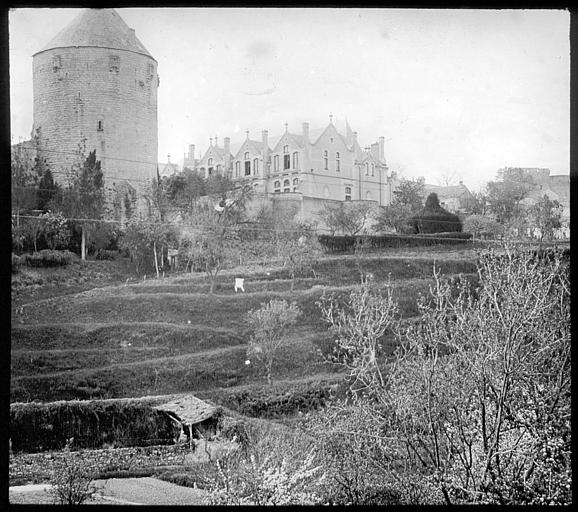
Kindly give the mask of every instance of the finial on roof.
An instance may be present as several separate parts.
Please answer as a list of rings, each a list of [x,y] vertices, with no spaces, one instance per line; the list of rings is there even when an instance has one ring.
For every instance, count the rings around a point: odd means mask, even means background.
[[[249,129],[247,129],[246,132],[246,138],[249,139]]]
[[[219,137],[215,136],[215,146],[218,146],[218,138]]]
[[[285,122],[285,130],[287,133],[288,129],[288,124],[289,123]]]
[[[333,114],[331,113],[329,115],[331,125],[333,122]]]
[[[212,142],[213,140],[211,137],[210,139],[210,146],[212,146]]]
[[[167,156],[168,162],[170,165],[170,152]]]

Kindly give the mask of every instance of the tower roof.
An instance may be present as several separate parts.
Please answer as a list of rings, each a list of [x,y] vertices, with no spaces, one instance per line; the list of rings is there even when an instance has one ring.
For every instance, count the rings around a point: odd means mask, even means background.
[[[114,9],[85,9],[71,23],[60,32],[43,48],[38,53],[55,48],[70,47],[98,47],[125,50],[146,55],[154,59],[129,27]]]

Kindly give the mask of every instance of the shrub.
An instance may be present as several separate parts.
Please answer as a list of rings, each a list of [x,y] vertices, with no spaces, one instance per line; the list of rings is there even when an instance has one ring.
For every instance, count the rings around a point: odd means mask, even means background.
[[[458,216],[448,211],[441,207],[437,194],[433,193],[427,197],[425,206],[421,212],[412,219],[412,223],[414,228],[414,232],[423,234],[428,233],[453,232],[462,232],[462,225]]]
[[[60,251],[46,249],[30,254],[24,255],[24,260],[26,265],[32,267],[50,267],[65,266],[71,263],[76,258],[75,254],[68,250]]]
[[[319,235],[318,240],[326,252],[353,252],[359,239],[362,242],[363,246],[372,249],[377,249],[426,246],[439,245],[453,245],[466,243],[472,238],[472,234],[453,231],[451,232],[437,232],[432,234],[408,235],[391,234],[375,235],[341,236]]]
[[[119,253],[115,250],[99,249],[96,251],[95,258],[97,260],[115,260]]]
[[[12,252],[11,261],[11,269],[12,273],[18,273],[22,264],[22,259],[17,255],[13,253]]]
[[[47,491],[54,499],[57,504],[64,505],[81,505],[94,495],[96,490],[92,482],[96,471],[94,466],[83,461],[82,466],[72,459],[67,444],[67,455],[55,465],[51,480],[52,487]]]

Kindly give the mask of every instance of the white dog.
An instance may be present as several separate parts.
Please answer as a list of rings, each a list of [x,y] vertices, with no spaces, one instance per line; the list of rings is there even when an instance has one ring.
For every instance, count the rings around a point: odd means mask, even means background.
[[[234,284],[235,294],[239,289],[243,292],[245,292],[244,287],[244,278],[235,278],[235,286]]]

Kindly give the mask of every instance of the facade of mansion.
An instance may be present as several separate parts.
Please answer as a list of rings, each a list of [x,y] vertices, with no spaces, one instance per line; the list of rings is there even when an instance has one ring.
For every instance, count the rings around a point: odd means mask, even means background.
[[[324,202],[343,201],[369,201],[384,206],[391,202],[396,179],[389,174],[384,154],[384,138],[380,137],[378,141],[363,149],[359,145],[356,132],[352,131],[347,121],[338,128],[330,116],[330,123],[323,129],[310,132],[308,123],[303,123],[301,133],[291,133],[286,124],[284,134],[270,139],[267,130],[263,130],[261,140],[252,140],[248,133],[236,150],[232,152],[230,138],[224,138],[223,146],[219,146],[217,137],[210,139],[210,146],[199,161],[194,158],[194,146],[189,146],[189,154],[184,157],[183,166],[199,172],[206,178],[216,173],[227,174],[234,180],[247,180],[252,182],[257,192],[276,199],[293,200],[320,205]]]

